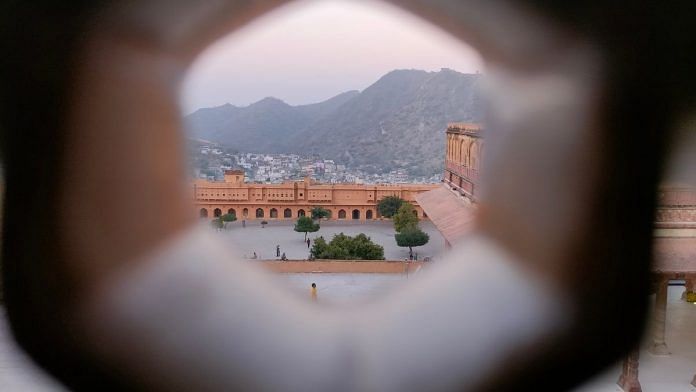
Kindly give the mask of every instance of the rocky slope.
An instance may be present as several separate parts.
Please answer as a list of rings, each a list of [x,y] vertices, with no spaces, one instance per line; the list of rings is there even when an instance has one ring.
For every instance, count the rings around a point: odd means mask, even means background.
[[[385,75],[362,92],[353,91],[344,93],[320,103],[300,106],[291,106],[276,98],[266,98],[247,107],[236,107],[229,104],[213,108],[201,109],[186,117],[190,137],[208,140],[232,147],[240,151],[276,153],[287,152],[306,154],[315,153],[325,158],[378,171],[404,167],[413,174],[426,175],[441,171],[444,157],[445,128],[448,122],[463,121],[480,121],[482,117],[479,89],[482,75],[464,74],[446,69],[436,72],[428,72],[416,70],[396,70]]]

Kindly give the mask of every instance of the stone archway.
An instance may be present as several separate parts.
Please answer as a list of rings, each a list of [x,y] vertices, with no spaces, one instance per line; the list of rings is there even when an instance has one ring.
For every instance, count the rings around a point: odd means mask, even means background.
[[[355,220],[359,220],[360,218],[360,211],[358,209],[354,209],[352,212],[352,219]]]
[[[346,211],[342,209],[340,211],[339,209],[338,215],[338,219],[346,219]]]
[[[250,215],[249,214],[248,208],[244,208],[242,214],[243,212],[243,217],[246,218]]]
[[[202,218],[207,218],[208,216],[208,210],[204,208],[201,208],[199,212],[199,216]]]
[[[290,208],[286,208],[285,210],[284,208],[283,217],[286,218],[292,218],[292,210]]]
[[[255,217],[258,218],[264,218],[264,210],[261,208],[257,208],[255,212]]]
[[[236,217],[236,210],[233,208],[229,208],[227,212],[229,214],[235,215]]]
[[[217,218],[221,216],[222,214],[222,210],[219,208],[215,208],[214,211],[214,217]]]
[[[479,146],[478,142],[472,142],[470,146],[469,145],[468,157],[469,167],[473,169],[478,170],[479,168],[479,159],[478,154]]]
[[[274,219],[278,218],[278,210],[276,208],[272,208],[270,211],[270,218],[274,218]]]
[[[373,216],[373,211],[371,210],[367,210],[366,213],[366,219],[370,220],[374,219]]]
[[[299,217],[303,217],[307,214],[306,213],[304,209],[300,209],[299,211],[298,209],[297,215],[298,219]]]

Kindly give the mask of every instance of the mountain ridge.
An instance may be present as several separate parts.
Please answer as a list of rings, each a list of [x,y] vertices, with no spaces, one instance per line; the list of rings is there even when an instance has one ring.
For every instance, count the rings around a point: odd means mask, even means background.
[[[458,121],[480,121],[482,117],[479,87],[482,76],[478,74],[466,74],[447,69],[432,72],[417,70],[393,70],[362,91],[350,90],[318,103],[293,106],[277,98],[268,97],[242,108],[228,104],[210,108],[202,108],[185,117],[189,137],[214,141],[241,151],[264,153],[280,153],[317,154],[325,158],[377,172],[403,167],[413,174],[433,174],[442,170],[446,123]]]

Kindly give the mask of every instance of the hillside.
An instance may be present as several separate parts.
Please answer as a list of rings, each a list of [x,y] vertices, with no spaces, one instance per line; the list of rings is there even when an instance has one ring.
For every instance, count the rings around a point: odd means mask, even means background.
[[[361,92],[351,91],[317,104],[293,106],[274,98],[267,98],[246,107],[236,107],[229,104],[214,108],[201,109],[186,117],[190,137],[214,141],[241,151],[268,153],[287,152],[304,154],[315,153],[323,157],[378,172],[401,167],[407,168],[413,174],[432,174],[441,171],[444,157],[444,131],[448,122],[461,121],[480,121],[482,117],[478,86],[482,77],[444,69],[438,72],[428,72],[416,70],[399,70],[390,72]]]

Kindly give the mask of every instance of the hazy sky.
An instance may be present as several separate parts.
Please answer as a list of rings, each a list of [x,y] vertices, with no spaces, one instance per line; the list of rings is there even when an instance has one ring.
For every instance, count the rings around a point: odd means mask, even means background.
[[[483,69],[483,65],[477,52],[430,24],[390,5],[371,0],[309,0],[289,5],[260,19],[215,43],[195,63],[184,84],[181,98],[183,113],[189,113],[201,107],[217,106],[226,103],[244,106],[268,96],[277,97],[293,105],[319,102],[347,90],[362,90],[393,69],[419,69],[435,71],[445,67],[468,73]]]

